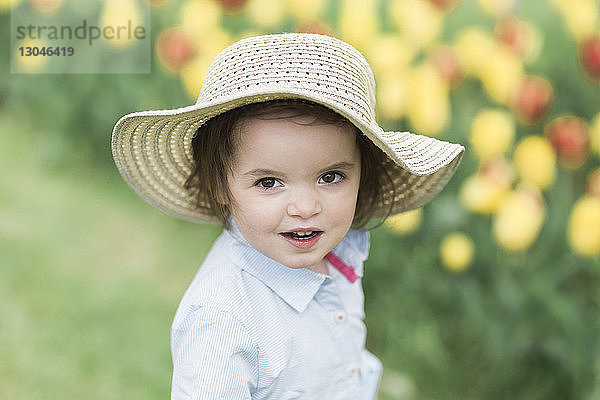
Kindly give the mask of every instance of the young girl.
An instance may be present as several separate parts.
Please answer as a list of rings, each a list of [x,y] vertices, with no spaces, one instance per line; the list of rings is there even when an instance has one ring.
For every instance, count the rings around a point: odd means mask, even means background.
[[[114,127],[112,143],[114,159],[124,179],[148,202],[172,215],[198,222],[219,222],[226,229],[217,240],[179,305],[171,331],[173,366],[172,399],[374,399],[382,370],[378,359],[366,350],[361,277],[369,246],[368,232],[362,228],[370,221],[422,206],[441,190],[457,168],[464,147],[405,132],[384,132],[375,121],[375,79],[366,61],[358,51],[336,38],[313,34],[280,34],[247,38],[233,44],[216,57],[208,71],[196,104],[185,108],[134,113],[123,117]]]

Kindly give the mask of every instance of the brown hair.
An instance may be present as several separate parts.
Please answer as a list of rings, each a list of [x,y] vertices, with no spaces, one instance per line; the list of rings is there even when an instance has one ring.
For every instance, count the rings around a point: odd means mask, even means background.
[[[353,228],[363,227],[373,218],[376,207],[384,202],[382,189],[385,185],[381,180],[383,176],[393,188],[393,182],[385,167],[388,157],[357,128],[345,118],[327,107],[307,100],[297,99],[284,99],[245,105],[215,116],[199,127],[192,140],[194,165],[184,187],[197,199],[197,206],[215,215],[226,230],[230,228],[230,211],[228,205],[232,201],[227,179],[232,172],[236,143],[241,123],[250,118],[283,119],[309,115],[316,118],[309,124],[322,123],[340,126],[350,126],[355,130],[361,158],[361,173],[358,197],[353,223]],[[392,204],[381,220],[385,218],[392,208]]]

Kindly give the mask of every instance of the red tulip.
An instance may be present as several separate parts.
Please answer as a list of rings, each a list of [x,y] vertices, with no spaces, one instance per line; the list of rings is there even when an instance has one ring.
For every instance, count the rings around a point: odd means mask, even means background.
[[[55,12],[62,4],[64,0],[30,0],[29,2],[31,6],[38,12],[44,14],[50,14]]]
[[[184,32],[176,28],[172,28],[161,32],[157,40],[157,52],[159,59],[166,68],[171,70],[178,71],[185,63],[191,59],[194,54],[194,49],[190,39],[186,36]]]
[[[579,56],[580,64],[589,77],[596,81],[600,82],[600,33],[581,41],[579,45]]]
[[[521,82],[511,102],[511,108],[520,121],[528,124],[532,124],[536,123],[541,119],[548,109],[553,100],[554,91],[552,86],[548,80],[538,76],[526,76]]]
[[[247,0],[217,0],[217,2],[221,4],[224,9],[230,11],[238,10],[239,9],[247,3]]]
[[[305,33],[313,33],[325,35],[333,35],[332,28],[322,22],[316,21],[312,22],[308,22],[300,25],[296,28],[296,32]]]
[[[546,134],[551,141],[555,149],[560,163],[564,166],[571,169],[575,169],[581,166],[585,161],[589,153],[590,146],[589,129],[586,123],[579,117],[572,115],[567,115],[555,119],[546,126]]]
[[[461,82],[464,75],[464,70],[455,51],[450,46],[437,46],[430,55],[431,62],[445,81],[452,87],[456,87]]]
[[[430,2],[441,10],[444,11],[448,11],[455,7],[460,0],[429,0]]]
[[[150,4],[153,7],[161,7],[165,5],[171,0],[146,0],[146,2]]]
[[[527,60],[536,56],[540,47],[539,42],[540,41],[539,34],[533,27],[525,21],[514,17],[507,17],[499,21],[495,28],[495,34],[499,41],[503,43],[514,52],[523,60]]]

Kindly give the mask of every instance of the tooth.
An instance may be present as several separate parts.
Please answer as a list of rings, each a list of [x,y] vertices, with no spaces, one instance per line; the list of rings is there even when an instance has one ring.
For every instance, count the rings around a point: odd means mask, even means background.
[[[291,234],[297,237],[302,238],[306,238],[313,235],[314,231],[292,231]]]

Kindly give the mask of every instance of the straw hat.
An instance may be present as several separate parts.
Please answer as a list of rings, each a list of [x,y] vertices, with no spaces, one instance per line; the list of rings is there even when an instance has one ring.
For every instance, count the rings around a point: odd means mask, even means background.
[[[114,127],[112,138],[112,151],[115,162],[122,176],[139,195],[152,205],[171,215],[197,222],[216,222],[215,218],[206,204],[197,204],[197,198],[183,188],[193,166],[191,140],[198,127],[212,117],[245,104],[288,98],[306,99],[323,105],[339,113],[355,125],[388,156],[386,168],[395,185],[384,188],[385,195],[384,204],[380,204],[374,216],[384,216],[391,209],[391,215],[422,206],[444,187],[457,168],[464,150],[462,146],[407,132],[385,132],[377,123],[375,117],[375,83],[372,71],[364,57],[353,47],[338,39],[320,34],[286,33],[246,38],[234,43],[216,56],[207,73],[196,104],[178,109],[136,112],[122,117]]]

